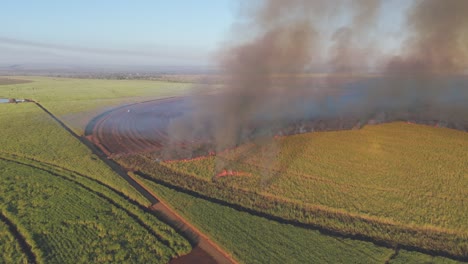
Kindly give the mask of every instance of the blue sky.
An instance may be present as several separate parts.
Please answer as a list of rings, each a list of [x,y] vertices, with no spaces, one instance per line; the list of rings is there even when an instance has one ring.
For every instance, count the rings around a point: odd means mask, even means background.
[[[60,1],[44,0],[38,1],[12,0],[2,2],[0,12],[0,62],[28,61],[25,55],[34,56],[29,59],[41,61],[48,57],[51,62],[66,62],[68,57],[88,57],[92,61],[101,57],[100,52],[74,52],[74,48],[84,48],[102,50],[128,51],[129,55],[143,51],[145,54],[126,57],[140,57],[123,59],[115,58],[104,58],[110,63],[117,61],[145,64],[174,64],[197,63],[201,60],[207,60],[222,40],[226,38],[235,14],[235,3],[230,0],[199,0],[193,1],[185,0],[140,0],[136,1],[110,0],[100,0]],[[46,44],[61,46],[48,48]],[[155,57],[160,62],[154,61]]]
[[[209,65],[213,63],[213,55],[224,41],[230,38],[231,26],[236,17],[239,2],[235,0],[139,0],[135,1],[113,0],[81,0],[77,1],[45,0],[38,1],[30,0],[3,0],[0,7],[0,65],[31,63],[71,64],[92,65]],[[384,1],[384,10],[380,25],[383,41],[388,49],[396,47],[400,36],[399,27],[405,9],[410,1],[403,0]]]

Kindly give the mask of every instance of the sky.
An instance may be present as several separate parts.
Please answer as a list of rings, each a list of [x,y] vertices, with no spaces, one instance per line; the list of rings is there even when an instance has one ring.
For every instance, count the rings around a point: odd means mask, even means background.
[[[132,1],[116,0],[84,0],[76,1],[44,0],[39,1],[29,0],[2,0],[0,13],[0,65],[25,64],[89,65],[133,65],[146,66],[215,65],[214,55],[232,36],[232,25],[236,20],[239,9],[239,0],[145,0]],[[396,48],[399,37],[399,21],[409,0],[390,0],[385,2],[386,7],[381,22],[381,32],[388,49]]]
[[[213,53],[227,35],[235,14],[234,2],[230,0],[198,0],[194,1],[182,0],[140,0],[136,1],[110,0],[83,0],[77,1],[43,0],[39,1],[13,0],[6,0],[0,5],[0,64],[17,63],[65,63],[164,65],[206,64],[210,62]]]

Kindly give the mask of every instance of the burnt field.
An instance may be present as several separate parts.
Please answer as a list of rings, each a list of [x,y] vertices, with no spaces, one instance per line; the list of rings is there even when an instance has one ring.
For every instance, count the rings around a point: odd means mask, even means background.
[[[443,84],[441,89],[428,91],[428,95],[415,93],[410,89],[413,82],[407,80],[391,83],[409,89],[401,89],[403,95],[389,92],[387,83],[381,86],[388,79],[369,78],[342,82],[334,89],[316,89],[296,88],[288,90],[274,89],[265,94],[249,93],[239,95],[232,91],[216,90],[205,93],[148,101],[119,107],[96,116],[87,126],[85,136],[111,158],[143,179],[270,219],[309,228],[317,228],[333,234],[379,243],[389,247],[397,247],[456,258],[466,259],[466,226],[463,220],[466,186],[463,176],[466,172],[466,132],[468,128],[465,100],[466,78],[433,79]],[[247,104],[240,105],[231,96]]]
[[[118,108],[100,115],[91,121],[87,127],[85,132],[87,138],[101,148],[101,150],[109,156],[162,151],[165,143],[168,139],[167,130],[170,120],[182,115],[183,111],[187,111],[186,99],[182,98],[171,98],[134,104]]]
[[[435,107],[427,103],[409,107],[391,108],[393,98],[370,103],[368,88],[349,85],[348,89],[326,94],[313,92],[317,95],[295,96],[286,100],[289,105],[279,105],[286,110],[277,109],[278,105],[267,106],[261,109],[240,128],[236,132],[237,136],[235,144],[221,147],[217,146],[216,124],[206,118],[200,118],[200,107],[206,108],[206,104],[200,102],[199,96],[176,97],[143,102],[119,107],[95,117],[86,127],[85,136],[110,157],[117,157],[145,153],[149,153],[158,160],[168,160],[192,158],[214,154],[225,149],[232,148],[251,141],[262,141],[277,137],[317,131],[329,131],[359,129],[366,125],[372,125],[389,122],[400,121],[429,125],[430,126],[451,128],[468,132],[468,121],[457,113],[451,116],[451,110],[444,109],[452,102],[444,102]],[[202,97],[207,102],[216,102],[226,95],[213,94]],[[213,114],[205,115],[214,118],[223,119],[222,113],[215,108],[211,108]],[[460,103],[453,99],[454,103]],[[217,103],[214,107],[223,103]]]
[[[213,137],[209,133],[203,134],[191,134],[184,138],[173,139],[170,135],[170,124],[176,120],[189,119],[194,107],[189,98],[185,97],[167,99],[145,102],[122,107],[106,113],[94,119],[88,126],[86,130],[86,137],[102,149],[109,157],[116,157],[144,153],[151,153],[159,156],[160,160],[193,158],[214,153],[216,148]],[[290,135],[316,131],[326,131],[358,128],[364,124],[360,119],[351,115],[344,117],[331,118],[319,117],[308,120],[294,120],[287,123],[283,123],[281,127],[263,120],[259,120],[255,123],[251,123],[244,132],[240,143],[244,143],[250,140],[255,140],[261,137],[273,137]],[[382,122],[379,120],[370,120],[371,123]]]
[[[274,123],[261,116],[251,120],[248,127],[242,130],[239,145],[228,149],[217,149],[215,136],[211,134],[210,123],[192,127],[192,120],[198,120],[195,97],[178,97],[144,102],[120,107],[104,113],[92,120],[86,130],[86,137],[122,166],[147,180],[274,220],[310,228],[318,228],[336,235],[349,236],[377,243],[462,259],[466,259],[466,226],[463,222],[463,204],[466,199],[466,183],[459,178],[466,173],[466,132],[468,126],[461,119],[445,120],[434,118],[434,109],[430,107],[397,111],[378,111],[374,114],[365,116],[359,111],[347,111],[346,105],[359,105],[365,98],[357,88],[328,97],[328,102],[318,105],[332,111],[321,112],[312,107],[298,115],[288,115],[288,120]],[[218,101],[218,95],[210,94],[209,101]],[[297,100],[294,107],[301,109],[301,101]],[[184,132],[174,131],[174,124]],[[271,158],[266,152],[272,152],[276,158]],[[418,122],[425,125],[409,125]]]

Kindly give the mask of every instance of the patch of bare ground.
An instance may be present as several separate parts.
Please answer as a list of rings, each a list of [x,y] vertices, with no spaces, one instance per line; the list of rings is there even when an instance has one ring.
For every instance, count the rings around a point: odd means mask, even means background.
[[[10,78],[0,77],[0,85],[7,85],[18,84],[27,83],[34,82],[30,80],[16,79]]]
[[[213,264],[217,264],[218,262],[204,250],[199,246],[197,245],[198,246],[194,247],[190,253],[186,255],[173,259],[168,263],[170,264],[188,264],[192,263]]]

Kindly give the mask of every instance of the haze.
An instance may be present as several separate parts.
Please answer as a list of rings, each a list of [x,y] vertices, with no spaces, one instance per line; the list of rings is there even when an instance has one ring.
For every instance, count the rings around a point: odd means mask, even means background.
[[[71,3],[52,1],[8,1],[2,4],[0,36],[0,66],[33,65],[40,68],[52,65],[56,68],[66,68],[72,66],[122,67],[128,70],[151,66],[198,66],[217,65],[216,56],[220,49],[237,41],[229,37],[239,28],[233,26],[241,8],[251,1],[234,1],[224,0],[216,1],[202,0],[195,3],[179,0],[175,1],[140,1],[136,2],[124,1],[82,1]],[[384,52],[396,52],[405,30],[400,28],[409,1],[394,0],[385,2],[378,20],[378,38]],[[344,14],[333,20],[329,34],[341,24],[345,24],[349,18]]]

